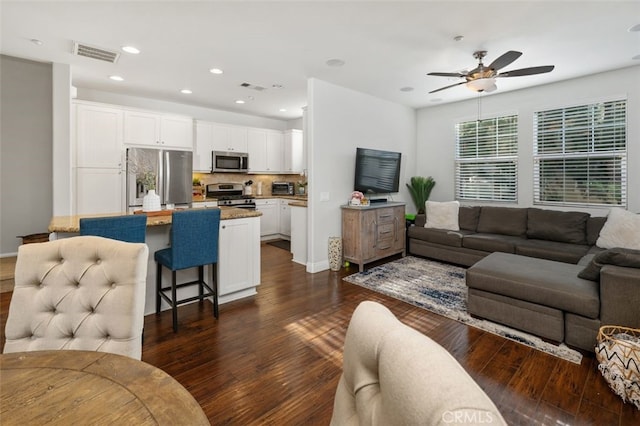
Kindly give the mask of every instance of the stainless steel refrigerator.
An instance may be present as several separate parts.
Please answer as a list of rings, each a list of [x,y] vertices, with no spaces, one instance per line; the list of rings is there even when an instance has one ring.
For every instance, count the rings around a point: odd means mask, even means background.
[[[189,205],[192,201],[192,152],[188,151],[162,150],[138,148],[128,148],[127,153],[127,197],[129,209],[141,208],[144,197],[149,189],[155,188],[156,193],[160,196],[160,200],[163,208],[168,204],[179,206]]]

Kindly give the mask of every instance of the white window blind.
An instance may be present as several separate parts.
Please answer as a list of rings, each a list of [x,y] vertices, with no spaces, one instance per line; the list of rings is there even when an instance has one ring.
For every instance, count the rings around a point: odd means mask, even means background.
[[[534,203],[551,205],[626,206],[626,182],[627,168],[626,145],[626,100],[610,101],[537,112],[534,115]]]
[[[487,119],[457,123],[456,128],[456,158],[455,163],[456,199],[461,200],[517,201],[517,128],[518,120],[516,115]]]

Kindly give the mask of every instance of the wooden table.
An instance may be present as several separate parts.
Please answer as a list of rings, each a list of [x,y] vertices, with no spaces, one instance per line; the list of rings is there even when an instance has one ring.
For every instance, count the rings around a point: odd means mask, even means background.
[[[2,425],[73,424],[178,425],[211,425],[202,409],[190,393],[174,379],[163,371],[146,363],[123,356],[100,352],[74,351],[35,351],[0,355],[0,421]]]

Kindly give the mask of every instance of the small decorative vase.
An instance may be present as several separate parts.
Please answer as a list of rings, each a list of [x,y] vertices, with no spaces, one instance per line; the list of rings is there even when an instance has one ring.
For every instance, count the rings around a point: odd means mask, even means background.
[[[160,198],[158,194],[157,195],[154,189],[150,189],[143,199],[143,203],[142,210],[145,212],[160,211],[161,209]]]
[[[329,237],[328,247],[329,263],[330,269],[333,271],[339,271],[341,267],[342,263],[342,239],[339,237]]]

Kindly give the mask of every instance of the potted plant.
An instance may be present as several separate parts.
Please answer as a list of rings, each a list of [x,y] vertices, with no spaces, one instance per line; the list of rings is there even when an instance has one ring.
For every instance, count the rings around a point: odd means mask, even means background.
[[[423,214],[425,211],[425,203],[429,198],[431,192],[436,182],[431,176],[427,177],[415,176],[410,179],[410,184],[406,184],[407,188],[408,188],[414,203],[417,209],[417,214]]]
[[[301,195],[305,195],[306,189],[306,185],[307,187],[308,183],[307,181],[298,181],[298,194]]]

